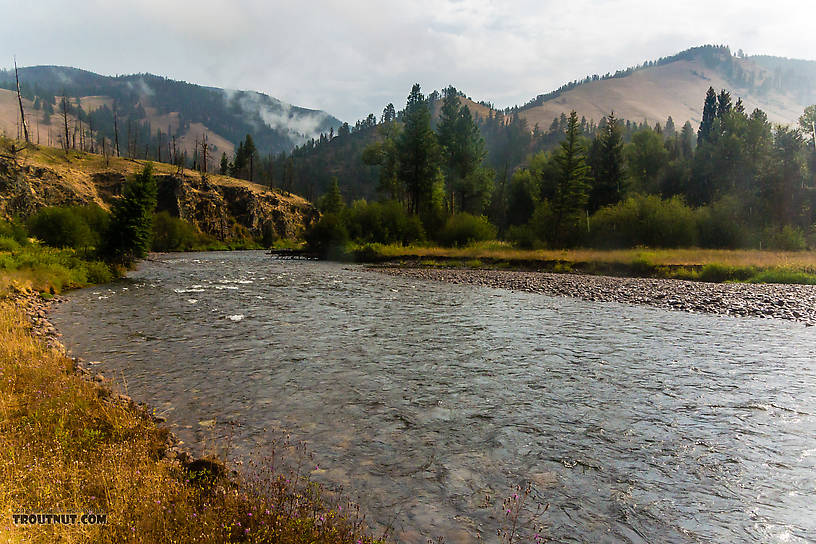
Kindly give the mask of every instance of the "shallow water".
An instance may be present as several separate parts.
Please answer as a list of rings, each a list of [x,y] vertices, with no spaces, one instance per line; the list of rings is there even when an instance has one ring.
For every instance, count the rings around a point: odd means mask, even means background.
[[[273,428],[307,441],[321,465],[314,477],[353,492],[378,524],[394,523],[403,542],[418,542],[444,535],[448,542],[495,541],[501,500],[515,485],[533,481],[535,502],[551,505],[542,518],[548,537],[560,542],[814,542],[816,531],[816,329],[785,321],[700,315],[386,276],[354,266],[306,261],[277,260],[260,252],[161,255],[118,283],[74,292],[51,315],[72,354],[104,362],[94,368],[126,385],[128,394],[157,408],[185,444],[199,450],[229,442],[231,455],[260,455]]]

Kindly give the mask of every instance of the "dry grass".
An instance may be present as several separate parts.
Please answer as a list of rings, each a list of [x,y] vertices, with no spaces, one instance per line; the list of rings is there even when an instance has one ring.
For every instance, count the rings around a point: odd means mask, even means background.
[[[462,248],[451,248],[389,245],[377,248],[385,256],[396,258],[410,256],[426,258],[489,259],[513,261],[562,261],[572,263],[595,263],[628,264],[642,259],[656,266],[690,266],[719,265],[739,267],[778,268],[790,268],[808,272],[816,272],[816,252],[812,251],[793,252],[748,250],[721,250],[692,248],[678,249],[645,249],[641,248],[620,250],[575,249],[567,250],[522,250],[501,242],[490,242]]]

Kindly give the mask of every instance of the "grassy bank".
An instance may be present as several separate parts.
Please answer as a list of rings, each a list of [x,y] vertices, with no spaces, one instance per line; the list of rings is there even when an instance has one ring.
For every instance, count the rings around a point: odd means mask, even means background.
[[[606,250],[584,249],[560,250],[522,250],[502,242],[487,242],[460,248],[371,244],[351,247],[350,252],[357,260],[365,262],[395,262],[403,265],[504,268],[642,277],[670,278],[717,282],[732,281],[766,283],[791,283],[816,284],[816,252],[808,251],[793,252],[748,250],[723,250],[688,248],[680,249],[646,249]]]
[[[53,292],[109,278],[94,274],[95,265],[71,251],[32,246],[19,253],[0,253],[0,323],[0,542],[186,543],[190,542],[369,543],[358,510],[323,491],[309,480],[308,471],[293,478],[291,473],[275,470],[270,457],[251,480],[229,475],[220,463],[190,462],[173,450],[168,432],[159,426],[146,409],[140,408],[102,383],[87,379],[76,370],[74,361],[38,337],[31,323],[43,314],[42,301]],[[106,525],[55,525],[25,526],[13,524],[13,513],[86,513],[105,514]]]

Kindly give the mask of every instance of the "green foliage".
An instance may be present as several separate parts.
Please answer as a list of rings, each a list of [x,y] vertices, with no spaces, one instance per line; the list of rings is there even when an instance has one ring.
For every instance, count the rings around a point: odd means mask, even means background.
[[[807,248],[807,244],[805,234],[800,228],[788,225],[781,227],[769,227],[763,230],[760,238],[763,249],[773,249],[785,251],[799,251]]]
[[[6,221],[0,220],[0,237],[10,238],[20,245],[28,245],[28,234],[26,228],[22,223],[15,221]]]
[[[451,216],[447,221],[443,229],[439,232],[438,237],[439,242],[446,246],[464,246],[472,243],[477,242],[495,239],[497,232],[496,227],[489,222],[485,216],[476,216],[463,212]]]
[[[90,206],[50,207],[40,209],[28,219],[27,223],[29,232],[49,246],[63,248],[68,247],[77,249],[98,247],[102,236],[107,228],[109,220],[109,215],[97,205]]]
[[[432,205],[432,195],[440,164],[439,150],[435,135],[431,128],[431,116],[428,104],[421,92],[419,84],[415,84],[408,98],[404,114],[404,128],[396,143],[398,162],[397,177],[406,190],[409,211],[420,215],[427,212]]]
[[[94,283],[106,283],[113,280],[117,275],[117,271],[103,262],[87,259],[73,249],[61,249],[33,244],[19,248],[7,253],[0,253],[0,270],[9,273],[19,273],[21,277],[31,279],[35,285],[42,287],[47,285],[58,291],[70,288],[82,287]]]
[[[681,198],[674,197],[665,201],[654,195],[634,195],[619,203],[601,209],[590,218],[590,237],[595,247],[621,248],[642,245],[653,247],[671,247],[692,246],[696,243],[697,229],[694,211],[685,204]]]
[[[707,206],[696,209],[699,240],[700,247],[713,248],[728,248],[733,249],[748,246],[750,241],[750,232],[746,226],[744,205],[735,197],[725,197]]]
[[[585,150],[580,138],[580,128],[576,112],[572,110],[568,119],[566,138],[561,144],[561,148],[555,156],[555,161],[558,167],[558,178],[551,204],[555,218],[553,226],[553,239],[560,245],[566,244],[573,234],[582,217],[587,204],[589,187],[591,181],[590,170],[585,161]]]
[[[657,194],[659,190],[659,176],[667,162],[668,154],[665,148],[663,137],[647,127],[633,135],[631,143],[627,145],[626,150],[628,169],[634,184],[634,191],[644,193]]]
[[[209,240],[191,224],[171,215],[166,210],[155,214],[152,226],[152,239],[151,250],[160,252],[183,251],[188,251],[206,244]]]
[[[14,251],[19,250],[21,246],[19,242],[13,238],[5,236],[0,236],[0,251]]]
[[[625,188],[625,171],[623,137],[619,122],[615,117],[613,112],[606,117],[606,122],[595,139],[590,154],[590,162],[592,169],[593,183],[590,195],[590,208],[593,212],[603,206],[616,203],[622,198]]]
[[[152,165],[148,162],[139,174],[135,175],[125,186],[122,197],[116,201],[113,208],[111,221],[103,242],[102,253],[109,261],[125,266],[129,266],[137,259],[143,258],[149,249],[153,236],[152,224],[156,202],[157,187],[152,172]]]
[[[350,237],[343,218],[340,214],[332,213],[327,213],[322,216],[319,221],[312,226],[307,232],[305,236],[308,248],[326,258],[336,258],[345,255],[345,247],[350,240]]]
[[[320,198],[319,209],[324,213],[328,213],[335,214],[340,213],[345,206],[344,200],[339,188],[337,177],[334,177],[327,193]]]
[[[353,203],[343,214],[344,223],[347,227],[350,239],[360,243],[380,243],[384,244],[399,243],[404,245],[425,239],[424,229],[418,217],[410,214],[397,202],[392,201],[371,203],[361,200]]]

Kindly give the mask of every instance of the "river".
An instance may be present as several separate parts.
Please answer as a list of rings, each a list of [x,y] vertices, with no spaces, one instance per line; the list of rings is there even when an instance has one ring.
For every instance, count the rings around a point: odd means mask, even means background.
[[[273,433],[283,432],[306,442],[317,458],[314,479],[343,488],[360,501],[377,526],[393,524],[402,542],[415,543],[443,535],[448,542],[495,541],[502,499],[527,482],[534,484],[529,504],[550,504],[542,519],[548,537],[563,542],[816,542],[816,330],[795,322],[694,314],[388,276],[355,265],[276,259],[259,251],[157,255],[119,282],[72,292],[50,315],[71,353],[101,363],[94,369],[118,381],[134,399],[155,406],[185,445],[198,452],[211,448],[231,457],[261,456]]]

